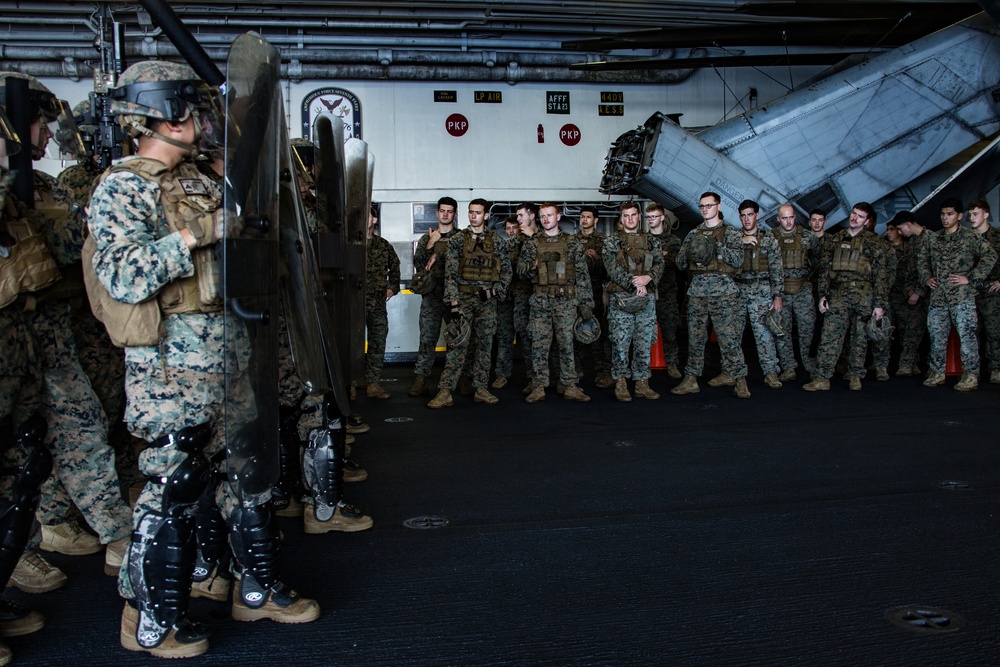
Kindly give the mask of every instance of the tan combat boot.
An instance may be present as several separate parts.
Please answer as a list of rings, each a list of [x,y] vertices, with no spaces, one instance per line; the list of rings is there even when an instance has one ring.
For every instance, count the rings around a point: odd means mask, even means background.
[[[497,390],[502,389],[507,385],[508,378],[501,376],[497,376],[494,380],[491,386],[492,388]]]
[[[995,369],[990,372],[989,381],[992,384],[1000,384],[1000,369]]]
[[[191,595],[192,598],[201,598],[221,602],[227,602],[230,586],[230,579],[220,576],[218,572],[218,566],[214,566],[205,580],[192,582]]]
[[[602,389],[610,388],[614,383],[614,381],[610,374],[606,373],[598,373],[595,379],[595,387]]]
[[[968,391],[974,391],[978,389],[978,377],[974,374],[966,371],[962,376],[954,388],[957,391],[967,392]]]
[[[41,541],[40,548],[45,551],[61,553],[67,555],[87,555],[99,552],[101,548],[100,540],[95,536],[85,531],[74,521],[53,525],[41,525]]]
[[[320,616],[320,607],[315,600],[302,597],[292,589],[276,590],[272,588],[266,602],[259,607],[248,607],[241,594],[242,580],[236,582],[234,590],[231,615],[234,621],[251,622],[264,619],[282,623],[294,624],[312,622]]]
[[[65,573],[57,567],[53,566],[40,556],[37,552],[30,551],[22,554],[11,576],[8,584],[26,593],[43,593],[58,589],[65,585],[68,579]]]
[[[416,397],[427,393],[426,378],[421,375],[416,375],[410,388],[408,391],[408,395],[412,397]]]
[[[875,371],[876,377],[876,381],[888,381],[890,376],[886,367],[876,367]]]
[[[735,386],[737,380],[729,373],[724,371],[707,382],[708,386],[712,387]]]
[[[323,534],[329,532],[357,532],[367,530],[373,526],[373,521],[371,517],[364,514],[356,507],[340,501],[330,519],[326,521],[321,521],[316,517],[314,505],[309,507],[305,510],[303,517],[303,529],[306,534]]]
[[[789,381],[795,381],[797,376],[795,367],[785,370],[778,376],[778,380],[782,382]]]
[[[808,383],[803,386],[804,390],[813,392],[818,391],[826,391],[830,390],[830,382],[828,378],[814,378]]]
[[[366,389],[366,395],[368,398],[381,399],[390,399],[390,394],[383,389],[378,383],[370,383]]]
[[[671,389],[671,393],[675,395],[691,394],[700,392],[700,388],[698,384],[696,376],[687,375],[679,385]]]
[[[900,364],[896,372],[896,376],[901,377],[907,377],[914,376],[918,374],[918,372],[913,365],[907,364]]]
[[[667,369],[667,374],[669,378],[674,379],[682,379],[682,374],[680,370],[676,364],[670,364]]]
[[[0,637],[6,638],[22,636],[36,632],[44,627],[45,620],[42,614],[9,599],[1,599],[0,605]]]
[[[635,382],[634,393],[637,398],[642,398],[650,400],[656,400],[660,398],[660,394],[652,390],[649,385],[647,380],[639,380]]]
[[[584,393],[577,385],[567,385],[563,393],[563,398],[567,400],[572,400],[580,402],[587,402],[591,400],[589,396]]]
[[[773,372],[765,374],[764,378],[764,382],[767,387],[773,389],[779,389],[783,386],[777,374]]]
[[[488,391],[486,388],[477,388],[474,394],[474,402],[492,405],[499,403],[499,399]]]
[[[945,384],[945,376],[943,373],[939,373],[929,372],[926,378],[923,383],[923,386],[928,387],[936,387]]]
[[[861,379],[852,375],[849,379],[849,390],[854,391],[862,391],[862,386]]]
[[[180,630],[172,627],[162,642],[154,648],[147,648],[140,645],[136,637],[136,630],[139,620],[139,612],[126,602],[120,625],[120,643],[126,650],[147,652],[154,656],[164,658],[185,658],[201,655],[207,651],[209,647],[207,632],[201,624],[187,624]]]
[[[107,544],[105,551],[104,573],[108,576],[118,576],[123,562],[127,554],[131,540],[130,535]]]
[[[544,387],[532,387],[530,392],[525,400],[528,403],[536,403],[542,401],[544,401],[546,396]]]
[[[438,392],[434,398],[427,403],[427,407],[433,409],[439,409],[445,407],[453,406],[453,398],[450,390],[442,388]]]
[[[746,378],[742,377],[735,380],[735,384],[733,392],[734,396],[740,399],[748,399],[751,395],[747,385]]]
[[[616,400],[620,402],[629,402],[633,399],[629,392],[626,378],[618,378],[615,383],[615,388],[614,392]]]

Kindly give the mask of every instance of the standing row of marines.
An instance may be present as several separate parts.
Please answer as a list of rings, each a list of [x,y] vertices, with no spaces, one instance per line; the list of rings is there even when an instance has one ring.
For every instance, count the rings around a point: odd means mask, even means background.
[[[735,397],[750,398],[741,338],[749,322],[767,388],[776,389],[796,378],[799,362],[812,377],[803,389],[823,392],[843,358],[850,390],[860,390],[870,343],[876,380],[887,381],[893,329],[898,332],[902,350],[896,375],[918,375],[917,351],[925,331],[931,338],[926,387],[944,384],[946,344],[953,324],[959,336],[964,373],[955,388],[963,392],[978,388],[979,356],[977,303],[985,325],[991,382],[1000,382],[1000,275],[995,268],[1000,235],[989,223],[989,204],[979,199],[969,206],[971,229],[959,225],[966,209],[953,198],[941,203],[942,231],[933,233],[919,225],[911,212],[900,212],[888,223],[885,238],[873,233],[877,213],[866,201],[854,205],[844,230],[827,232],[825,212],[811,211],[808,230],[797,224],[793,205],[781,205],[773,229],[760,226],[760,205],[747,199],[738,205],[740,228],[723,223],[720,195],[708,191],[698,200],[703,221],[680,242],[663,223],[670,213],[654,202],[645,208],[648,231],[641,229],[639,205],[622,203],[615,233],[607,236],[596,230],[597,209],[585,207],[580,210],[580,231],[573,236],[560,229],[561,211],[556,204],[522,204],[505,223],[505,238],[487,228],[488,202],[478,198],[469,204],[469,227],[456,228],[456,201],[446,196],[438,202],[439,226],[419,238],[414,255],[415,291],[421,293],[420,342],[411,396],[425,395],[443,320],[448,351],[438,390],[427,406],[434,409],[454,405],[453,392],[470,376],[474,402],[494,404],[500,400],[488,390],[505,388],[512,372],[512,341],[519,340],[527,368],[526,402],[544,401],[552,363],[558,368],[557,390],[566,400],[589,401],[578,385],[584,354],[593,354],[597,388],[613,387],[617,401],[632,400],[627,381],[633,379],[636,398],[660,398],[650,387],[650,349],[659,323],[668,376],[682,381],[670,393],[698,393],[711,323],[722,353],[722,373],[708,381],[710,387],[732,386]],[[677,269],[688,271],[687,306],[689,352],[683,376],[679,369],[677,330],[680,325],[676,279]],[[592,317],[608,335],[590,341]],[[497,350],[494,381],[489,383],[494,338]],[[814,342],[818,316],[823,316],[818,342]]]

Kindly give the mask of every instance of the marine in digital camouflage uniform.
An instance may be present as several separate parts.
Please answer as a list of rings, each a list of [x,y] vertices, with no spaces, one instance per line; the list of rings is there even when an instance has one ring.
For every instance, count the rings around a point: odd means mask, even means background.
[[[860,334],[851,337],[848,352],[850,389],[861,390],[861,378],[865,376],[864,360],[867,344],[863,328],[873,314],[880,318],[884,315],[888,306],[888,292],[890,279],[883,245],[876,235],[864,228],[866,224],[874,215],[874,209],[865,201],[853,206],[847,228],[835,234],[823,248],[819,275],[820,311],[825,313],[813,379],[802,388],[808,391],[830,390],[829,379],[833,374],[850,327]]]
[[[494,369],[494,380],[490,387],[500,390],[506,386],[513,371],[513,348],[516,336],[515,319],[515,292],[530,292],[530,284],[519,277],[513,269],[516,265],[521,245],[526,238],[520,232],[516,217],[510,215],[505,221],[505,232],[506,236],[503,240],[513,272],[512,279],[505,298],[497,302],[496,359]]]
[[[962,227],[963,208],[960,200],[946,199],[941,204],[942,232],[921,247],[919,270],[921,282],[930,288],[927,322],[927,327],[930,338],[929,369],[924,386],[938,386],[944,383],[947,342],[953,325],[960,340],[963,374],[954,389],[961,391],[969,391],[978,388],[979,362],[978,318],[975,299],[977,287],[983,284],[997,260],[997,253],[984,238],[968,228]]]
[[[764,380],[768,388],[777,389],[782,386],[778,378],[779,372],[776,338],[764,321],[770,309],[782,313],[783,275],[782,254],[774,235],[759,226],[759,204],[750,200],[744,200],[739,206],[744,259],[734,276],[742,301],[740,312],[742,324],[741,331],[745,330],[748,319],[756,345],[760,364],[765,375]]]
[[[645,213],[649,234],[659,241],[664,261],[663,273],[656,287],[656,314],[668,377],[679,380],[682,376],[679,358],[678,331],[682,325],[678,300],[678,276],[676,257],[681,245],[681,240],[671,231],[678,221],[676,215],[667,211],[659,204],[654,202],[646,206]]]
[[[877,380],[884,381],[889,379],[888,369],[892,350],[892,339],[899,340],[904,336],[909,324],[908,319],[910,312],[905,291],[910,247],[901,233],[895,217],[887,223],[885,241],[892,253],[893,279],[889,291],[889,314],[891,325],[894,329],[892,338],[872,343],[872,358]]]
[[[378,221],[377,212],[373,207],[370,217],[368,228],[366,273],[366,316],[367,338],[366,369],[366,393],[369,398],[389,398],[389,394],[379,385],[384,364],[388,327],[387,302],[400,290],[400,262],[392,244],[373,232]]]
[[[709,382],[710,386],[724,386],[732,381],[735,385],[734,394],[739,398],[748,398],[750,394],[746,384],[747,368],[741,345],[742,337],[740,293],[731,276],[743,264],[744,252],[740,232],[723,222],[720,212],[721,197],[717,193],[707,192],[700,197],[699,206],[704,222],[687,234],[677,255],[677,268],[689,270],[688,313],[689,354],[683,381],[670,392],[674,394],[697,393],[700,389],[696,380],[704,370],[705,347],[708,341],[710,319],[715,331],[722,355],[722,373]],[[699,235],[711,237],[715,247],[716,256],[706,263],[700,264],[691,260],[690,251],[693,240]]]
[[[469,338],[459,343],[448,339],[445,367],[440,379],[438,394],[427,404],[431,409],[453,405],[452,393],[455,389],[469,353],[474,357],[471,367],[472,383],[475,403],[495,404],[499,401],[488,389],[493,339],[497,324],[497,303],[505,297],[511,280],[511,267],[506,245],[500,237],[486,227],[488,203],[482,199],[474,199],[468,206],[469,226],[449,237],[445,257],[444,302],[448,310],[447,318],[467,320],[471,329]]]
[[[43,401],[42,369],[32,334],[24,319],[21,293],[28,291],[30,281],[12,279],[11,271],[16,271],[16,260],[32,258],[32,266],[23,273],[32,273],[38,266],[56,276],[54,263],[44,246],[36,247],[37,252],[26,252],[29,244],[21,242],[27,237],[37,235],[30,222],[18,214],[18,206],[9,190],[14,175],[0,165],[0,235],[4,236],[0,250],[0,359],[0,500],[6,509],[4,527],[0,534],[4,549],[0,551],[0,583],[18,586],[10,577],[28,554],[34,554],[40,540],[38,524],[34,516],[41,484],[51,471],[51,456],[43,443],[44,420],[38,415]],[[4,597],[0,597],[0,609],[8,634],[30,633],[42,627],[45,619],[38,613]],[[0,106],[0,152],[10,156],[22,148],[6,130],[11,126]],[[13,658],[13,652],[6,644],[0,643],[0,662],[7,665]],[[53,588],[66,583],[65,575],[57,571],[61,578]]]
[[[219,192],[214,181],[201,174],[187,158],[196,153],[199,140],[219,139],[219,118],[214,115],[210,91],[188,66],[159,61],[134,64],[122,74],[112,110],[138,141],[138,154],[112,168],[94,192],[88,225],[96,246],[92,267],[107,298],[121,304],[154,303],[161,321],[143,328],[134,317],[125,324],[106,314],[105,324],[135,337],[126,350],[126,420],[131,432],[152,445],[139,456],[139,467],[149,479],[135,506],[132,541],[119,576],[119,593],[128,601],[122,615],[120,634],[123,647],[163,657],[190,657],[208,650],[207,628],[186,618],[194,560],[195,513],[200,501],[207,499],[211,516],[213,500],[235,533],[253,537],[254,553],[233,542],[233,549],[242,577],[233,594],[232,617],[237,620],[275,619],[304,623],[319,616],[318,606],[270,577],[277,565],[278,534],[269,505],[238,500],[228,482],[209,474],[211,460],[218,461],[226,446],[223,413],[244,424],[255,416],[252,391],[243,372],[249,362],[250,347],[246,330],[226,325],[221,301],[213,291],[209,265],[228,218],[217,208]],[[159,576],[168,559],[176,561],[176,573],[167,578]],[[137,97],[151,83],[158,94]],[[261,569],[261,557],[270,559],[266,570]],[[199,527],[217,525],[208,518]],[[203,543],[198,556],[208,553]]]
[[[615,382],[615,394],[617,401],[626,402],[631,400],[626,381],[631,378],[635,383],[635,396],[652,400],[658,399],[659,395],[649,387],[651,346],[656,330],[655,287],[659,282],[664,270],[663,254],[658,238],[640,230],[641,218],[639,206],[634,202],[625,202],[621,205],[619,230],[605,239],[602,255],[603,263],[608,276],[609,297],[608,310],[609,335],[612,345],[612,377]],[[640,309],[636,304],[636,312],[627,312],[618,299],[619,295],[644,300]]]
[[[611,347],[607,314],[607,305],[604,298],[604,290],[607,279],[607,273],[603,263],[602,252],[606,237],[604,233],[596,229],[599,213],[596,207],[587,206],[580,209],[580,228],[575,235],[580,241],[583,247],[595,303],[594,313],[601,328],[601,334],[597,341],[587,344],[575,340],[575,352],[578,375],[583,376],[583,356],[589,354],[593,359],[596,387],[601,388],[610,387],[612,383],[611,368]]]
[[[533,293],[530,299],[530,323],[532,375],[532,388],[526,399],[530,404],[545,400],[545,389],[549,382],[549,353],[554,341],[558,351],[559,367],[559,383],[562,387],[564,399],[584,402],[591,400],[577,385],[578,380],[573,348],[574,340],[573,327],[579,311],[592,311],[594,304],[591,285],[583,250],[579,240],[560,229],[561,211],[555,204],[548,203],[538,206],[542,229],[523,245],[517,269],[522,278],[532,281]]]
[[[533,293],[533,288],[530,280],[525,281],[519,276],[515,264],[511,264],[514,271],[513,287],[512,292],[514,304],[513,311],[514,323],[517,339],[525,365],[528,383],[523,391],[528,394],[534,386],[533,375],[533,360],[531,330],[530,324],[531,310],[530,300]],[[516,210],[516,218],[521,232],[517,242],[521,250],[526,241],[539,233],[538,222],[538,217],[539,206],[526,202],[519,205]]]
[[[918,223],[910,211],[902,211],[896,217],[898,228],[907,241],[909,249],[906,267],[897,267],[897,273],[905,271],[904,294],[907,298],[907,327],[900,337],[901,343],[901,350],[896,376],[915,376],[921,374],[918,357],[919,348],[927,331],[927,316],[929,288],[919,280],[919,259],[922,247],[930,242],[940,232],[927,229]]]
[[[802,364],[807,372],[811,372],[815,362],[811,355],[811,348],[815,333],[816,306],[810,278],[820,259],[820,238],[814,232],[795,225],[795,209],[789,203],[779,207],[778,225],[771,230],[782,253],[783,290],[782,295],[782,321],[786,335],[776,340],[781,370],[779,381],[795,380],[798,363],[795,356],[793,331],[797,332]]]
[[[978,288],[976,303],[984,334],[986,354],[989,366],[989,383],[1000,383],[1000,261],[997,261],[984,281]],[[1000,230],[990,224],[990,206],[985,200],[975,200],[968,206],[968,214],[971,227],[978,234],[1000,255]]]
[[[115,464],[115,452],[108,442],[108,423],[103,407],[80,363],[72,326],[72,313],[74,301],[78,310],[84,308],[84,293],[80,265],[85,225],[83,208],[49,174],[34,171],[34,209],[25,208],[21,214],[30,218],[43,235],[46,244],[60,269],[62,279],[30,300],[25,309],[25,318],[39,348],[44,378],[44,402],[42,413],[48,424],[47,445],[54,455],[54,473],[45,484],[38,515],[44,527],[54,527],[66,523],[70,516],[70,500],[78,508],[87,522],[97,533],[101,545],[115,545],[106,551],[106,564],[112,568],[120,565],[121,549],[130,532],[130,510],[124,502]],[[43,148],[52,134],[40,118],[31,127],[33,144]]]
[[[432,292],[422,295],[419,317],[419,341],[414,381],[407,393],[411,396],[418,396],[427,393],[426,380],[432,372],[435,356],[437,342],[440,336],[443,316],[445,311],[444,296],[445,255],[448,239],[456,233],[455,217],[458,203],[451,197],[443,197],[438,201],[437,212],[439,226],[421,236],[414,251],[413,264],[415,271],[425,271],[434,275],[435,285]]]

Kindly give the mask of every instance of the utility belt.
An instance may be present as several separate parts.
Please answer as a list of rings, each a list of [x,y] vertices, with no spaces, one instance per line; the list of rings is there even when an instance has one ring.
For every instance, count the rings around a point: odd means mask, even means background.
[[[576,285],[536,285],[533,286],[533,293],[536,295],[546,295],[556,297],[576,297]]]
[[[488,288],[475,285],[459,284],[458,289],[459,293],[472,294],[478,294],[480,301],[486,302],[496,297],[496,292],[495,288],[491,287]]]
[[[871,290],[872,285],[870,281],[859,279],[853,279],[855,280],[837,281],[833,281],[832,286],[834,290],[859,290],[863,292],[867,292]]]
[[[806,278],[802,277],[797,278],[787,277],[784,280],[783,292],[789,295],[796,295],[808,281]]]
[[[770,278],[766,275],[737,275],[732,278],[738,283],[746,285],[754,285],[761,282],[768,282]]]

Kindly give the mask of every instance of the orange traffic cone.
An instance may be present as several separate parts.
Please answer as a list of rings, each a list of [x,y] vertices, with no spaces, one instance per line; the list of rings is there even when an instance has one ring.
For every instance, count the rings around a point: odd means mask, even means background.
[[[657,335],[651,347],[651,355],[650,368],[653,370],[662,370],[668,368],[664,358],[662,342],[662,332],[658,323],[657,325]]]
[[[946,357],[946,367],[945,372],[946,376],[959,376],[963,374],[963,368],[961,360],[961,346],[960,339],[956,330],[952,328],[948,339]]]

